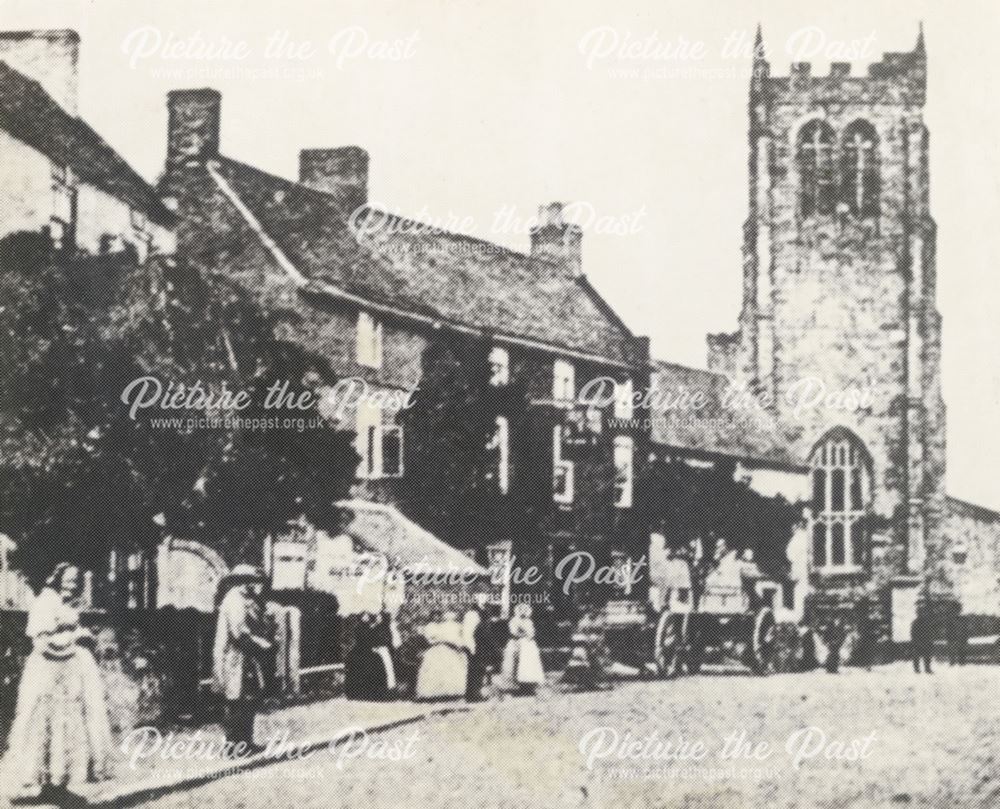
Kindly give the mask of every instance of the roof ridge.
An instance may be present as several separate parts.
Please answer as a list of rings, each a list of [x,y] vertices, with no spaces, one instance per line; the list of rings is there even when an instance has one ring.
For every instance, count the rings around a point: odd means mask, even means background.
[[[43,154],[52,162],[65,161],[79,175],[116,199],[143,207],[153,220],[162,223],[172,221],[173,216],[156,193],[154,186],[135,170],[129,162],[80,115],[71,113],[55,100],[38,80],[27,75],[0,58],[0,71],[9,75],[0,85],[0,107],[4,123],[2,129],[29,147]],[[17,121],[29,117],[29,125],[18,127]],[[34,114],[34,118],[24,114],[26,105]],[[125,183],[117,185],[113,182],[116,176]],[[46,124],[55,131],[45,131]]]
[[[260,168],[228,156],[220,154],[211,159],[220,162],[227,163],[236,168],[242,170],[247,170],[270,180],[293,186],[309,195],[331,201],[336,201],[336,196],[302,183]]]
[[[500,339],[538,346],[584,359],[636,367],[635,337],[598,294],[576,278],[561,277],[558,290],[547,289],[527,254],[472,236],[435,227],[437,238],[447,256],[441,261],[434,261],[434,235],[388,236],[383,247],[400,252],[383,255],[379,243],[353,237],[349,240],[364,261],[356,261],[342,239],[350,237],[349,229],[329,228],[322,225],[334,215],[338,197],[223,155],[216,155],[205,170],[217,172],[229,187],[230,202],[248,208],[273,262],[308,281],[299,292],[327,294],[396,314],[477,331],[489,330]],[[421,223],[376,205],[367,205],[365,209],[394,223]],[[556,321],[569,324],[559,328],[542,327],[537,301],[557,312]],[[488,258],[462,246],[479,243],[494,248]],[[269,193],[281,189],[290,190],[292,199],[269,202]],[[383,272],[372,273],[369,257],[386,262]],[[480,312],[470,311],[477,294],[483,294]],[[514,286],[509,295],[498,291],[505,281]],[[472,295],[455,305],[454,297]],[[428,286],[438,282],[437,295]]]
[[[972,510],[977,511],[986,512],[998,521],[1000,521],[1000,512],[988,506],[984,506],[980,504],[948,494],[946,494],[947,501],[958,505],[967,507]]]
[[[427,223],[415,218],[394,213],[371,203],[367,203],[367,207],[382,211],[395,220],[426,226],[431,229],[431,234],[442,235],[454,239],[482,244],[498,248],[502,252],[509,255],[526,259],[530,259],[530,254],[482,237],[450,230]]]
[[[721,380],[729,380],[725,374],[705,368],[702,368],[664,359],[653,357],[650,364],[655,367],[661,367],[665,369],[672,369],[686,371],[691,371],[714,377]]]

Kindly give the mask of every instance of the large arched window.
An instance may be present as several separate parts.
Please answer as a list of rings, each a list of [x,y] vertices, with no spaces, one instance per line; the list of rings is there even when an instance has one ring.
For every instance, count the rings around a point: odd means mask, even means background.
[[[859,120],[849,125],[843,134],[841,164],[841,199],[853,214],[864,217],[876,216],[878,212],[880,183],[878,153],[878,138],[875,129],[869,121]]]
[[[866,533],[865,518],[871,498],[871,458],[862,443],[851,433],[839,429],[831,432],[814,448],[811,460],[813,490],[811,528],[812,548],[812,567],[821,571],[831,572],[857,570],[867,564],[868,540]]]
[[[829,124],[820,120],[812,120],[805,124],[799,132],[797,148],[797,158],[801,187],[801,214],[806,217],[816,214],[829,214],[833,212],[835,195],[834,190],[835,177],[833,152],[834,142],[834,133]]]

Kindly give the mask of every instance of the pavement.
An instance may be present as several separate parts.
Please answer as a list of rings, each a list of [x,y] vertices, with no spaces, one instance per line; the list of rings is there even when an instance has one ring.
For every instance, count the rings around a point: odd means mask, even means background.
[[[72,805],[96,807],[125,807],[152,800],[178,791],[189,790],[228,777],[240,778],[255,770],[283,762],[288,766],[301,766],[298,761],[321,750],[332,756],[336,750],[369,739],[375,735],[440,716],[470,710],[463,702],[361,702],[338,698],[275,710],[257,715],[256,740],[263,750],[234,760],[223,753],[224,735],[220,725],[213,724],[197,728],[170,731],[139,727],[118,738],[113,780],[88,787],[72,797]],[[30,806],[40,809],[50,805],[33,801]],[[0,797],[0,806],[7,806],[6,800]]]

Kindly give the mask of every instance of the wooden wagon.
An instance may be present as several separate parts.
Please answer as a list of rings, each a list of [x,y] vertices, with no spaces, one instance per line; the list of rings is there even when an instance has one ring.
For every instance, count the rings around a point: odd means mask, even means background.
[[[778,587],[749,569],[730,566],[709,578],[696,611],[686,564],[677,562],[666,576],[652,582],[648,600],[618,599],[584,612],[572,637],[572,650],[566,671],[566,679],[595,682],[619,671],[666,678],[699,671],[703,665],[742,665],[761,676],[773,671],[778,647],[778,628],[773,599]]]

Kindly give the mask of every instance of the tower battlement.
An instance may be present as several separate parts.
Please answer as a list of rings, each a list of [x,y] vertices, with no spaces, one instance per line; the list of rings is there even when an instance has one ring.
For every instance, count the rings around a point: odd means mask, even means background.
[[[787,76],[770,76],[770,66],[765,57],[760,56],[755,60],[753,85],[760,98],[772,104],[824,104],[828,103],[851,104],[924,104],[926,99],[927,62],[922,28],[914,49],[906,52],[886,52],[879,61],[869,65],[866,74],[852,76],[852,65],[848,62],[832,62],[826,75],[814,74],[812,62],[793,62]],[[763,54],[763,48],[756,51]]]

